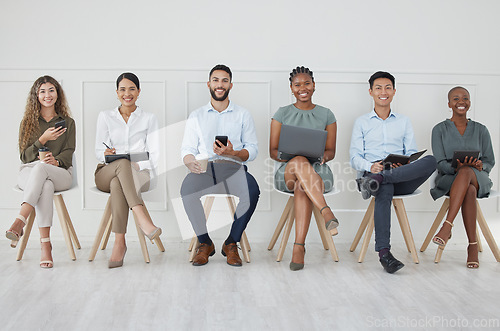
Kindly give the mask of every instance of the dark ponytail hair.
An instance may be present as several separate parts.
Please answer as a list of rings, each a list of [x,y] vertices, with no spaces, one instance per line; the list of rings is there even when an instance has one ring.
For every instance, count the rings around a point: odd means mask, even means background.
[[[128,72],[124,73],[123,73],[117,78],[116,82],[116,86],[118,90],[119,83],[124,79],[127,79],[133,82],[137,89],[140,89],[140,83],[138,78],[135,74]]]

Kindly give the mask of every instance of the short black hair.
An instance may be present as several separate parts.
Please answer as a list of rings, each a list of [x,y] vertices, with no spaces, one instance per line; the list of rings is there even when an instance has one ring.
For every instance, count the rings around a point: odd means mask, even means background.
[[[450,100],[450,95],[451,97],[452,92],[458,89],[462,89],[466,91],[470,98],[470,92],[465,88],[461,86],[456,86],[452,88],[448,93],[448,100]]]
[[[117,78],[116,82],[116,86],[118,90],[119,84],[123,79],[127,79],[133,82],[137,89],[140,89],[140,83],[138,78],[135,74],[129,72],[123,73]]]
[[[390,80],[391,80],[394,89],[396,87],[395,84],[395,79],[393,75],[387,72],[381,71],[377,71],[370,77],[368,81],[370,85],[370,89],[372,89],[375,80],[381,78],[386,78]]]
[[[290,84],[291,84],[294,77],[299,74],[303,73],[308,74],[311,78],[314,83],[314,80],[313,73],[309,68],[302,66],[301,67],[297,66],[295,69],[294,68],[290,74],[289,81],[290,79]]]
[[[214,66],[211,70],[209,74],[209,81],[214,71],[219,70],[220,70],[224,71],[228,73],[230,77],[230,81],[232,81],[232,73],[229,67],[225,65],[221,64],[217,64],[219,65]]]

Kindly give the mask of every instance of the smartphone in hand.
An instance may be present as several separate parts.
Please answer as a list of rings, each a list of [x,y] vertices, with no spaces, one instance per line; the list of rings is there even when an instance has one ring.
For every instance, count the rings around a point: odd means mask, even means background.
[[[217,136],[216,135],[215,140],[219,140],[224,146],[227,146],[228,138],[228,136]],[[216,141],[216,143],[219,147],[223,147],[221,146],[220,146]]]
[[[65,128],[66,127],[66,123],[65,120],[60,121],[55,123],[55,128],[57,129],[61,127],[61,128]]]

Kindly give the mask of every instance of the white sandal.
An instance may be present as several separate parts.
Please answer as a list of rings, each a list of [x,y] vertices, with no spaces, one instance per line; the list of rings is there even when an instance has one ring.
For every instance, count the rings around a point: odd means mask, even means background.
[[[9,245],[13,248],[16,248],[18,242],[23,235],[24,233],[23,229],[22,228],[20,234],[15,231],[11,229],[10,229],[6,231],[6,236],[10,241],[11,239],[11,245]],[[19,214],[19,215],[15,218],[20,220],[24,223],[23,228],[27,223],[25,217]]]
[[[40,261],[40,267],[43,268],[52,268],[53,266],[53,261],[49,260],[43,260],[45,261]],[[50,244],[50,238],[48,237],[46,238],[41,238],[40,241],[41,243],[45,243],[49,242]],[[43,264],[48,264],[48,266],[44,266]],[[51,248],[52,250],[52,245]]]

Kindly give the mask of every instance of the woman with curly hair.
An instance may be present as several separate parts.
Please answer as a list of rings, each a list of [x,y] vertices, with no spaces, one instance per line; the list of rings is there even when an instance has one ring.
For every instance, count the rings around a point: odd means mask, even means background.
[[[55,191],[61,191],[69,189],[72,184],[72,158],[75,148],[75,122],[70,116],[70,111],[62,88],[56,80],[49,76],[42,76],[35,81],[31,88],[27,101],[24,116],[21,122],[19,133],[19,142],[20,158],[22,162],[19,175],[18,186],[24,191],[20,211],[14,222],[6,233],[6,237],[12,241],[11,246],[16,247],[18,241],[23,234],[23,228],[30,213],[35,209],[41,240],[41,258],[40,267],[45,268],[53,268],[50,238],[50,228],[52,224],[53,212],[53,196]],[[64,121],[64,125],[56,127],[56,123]],[[45,156],[40,159],[39,152],[44,152]]]

